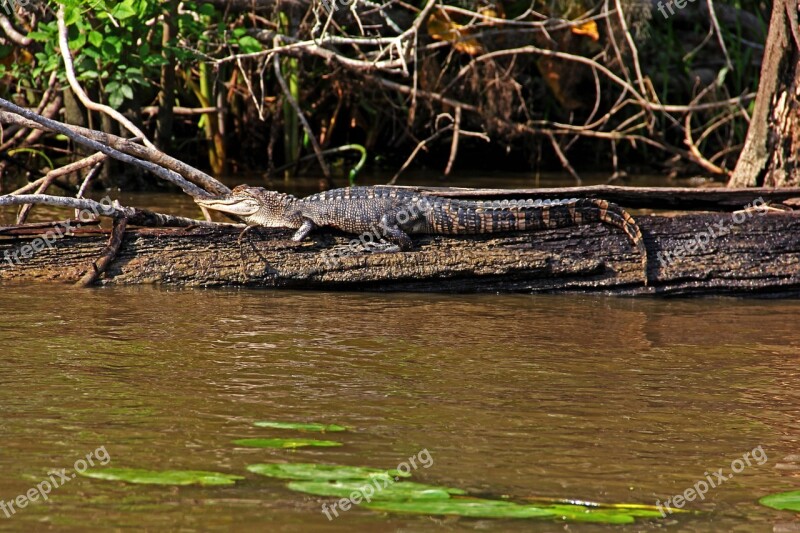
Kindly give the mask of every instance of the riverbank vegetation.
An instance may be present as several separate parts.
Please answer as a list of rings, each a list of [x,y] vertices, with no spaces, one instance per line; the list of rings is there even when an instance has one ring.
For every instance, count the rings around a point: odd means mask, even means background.
[[[260,169],[272,176],[308,172],[344,181],[365,152],[368,164],[382,166],[389,178],[414,165],[426,165],[447,175],[460,168],[536,171],[565,168],[577,178],[584,169],[605,169],[616,177],[642,169],[671,173],[699,173],[725,179],[733,168],[744,141],[757,87],[769,12],[758,2],[666,4],[644,0],[530,2],[373,2],[365,0],[279,3],[272,0],[167,2],[126,0],[71,3],[20,2],[0,14],[3,96],[64,122],[146,141],[184,161],[217,173]],[[65,138],[18,126],[5,127],[1,143],[3,184],[38,176],[79,156]],[[135,187],[144,181],[108,167],[99,180],[108,185]],[[67,175],[56,180],[56,185],[75,188],[81,178]],[[112,116],[103,105],[118,111],[125,120]]]

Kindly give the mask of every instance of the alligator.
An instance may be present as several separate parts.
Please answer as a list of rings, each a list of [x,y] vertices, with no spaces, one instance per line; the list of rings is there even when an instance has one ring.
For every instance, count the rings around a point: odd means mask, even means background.
[[[445,198],[402,188],[384,186],[343,188],[330,190],[303,198],[258,187],[239,185],[228,194],[215,197],[194,199],[200,206],[234,215],[245,221],[248,226],[277,227],[296,229],[292,240],[301,241],[315,228],[329,226],[349,233],[376,235],[389,243],[383,252],[406,251],[413,248],[412,234],[430,234],[461,235],[561,228],[600,222],[622,229],[641,255],[645,286],[648,280],[647,254],[641,231],[634,219],[621,207],[602,199],[582,198],[551,200],[529,200],[475,201]]]

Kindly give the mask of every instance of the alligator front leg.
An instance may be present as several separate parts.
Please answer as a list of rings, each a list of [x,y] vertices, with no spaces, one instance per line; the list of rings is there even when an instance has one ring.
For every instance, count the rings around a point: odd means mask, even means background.
[[[317,227],[313,221],[305,218],[300,228],[294,234],[291,239],[294,241],[302,241],[311,231]]]

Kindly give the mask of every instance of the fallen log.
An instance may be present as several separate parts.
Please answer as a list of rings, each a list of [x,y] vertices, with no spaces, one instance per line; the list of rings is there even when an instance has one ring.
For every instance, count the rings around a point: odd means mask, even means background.
[[[794,296],[800,294],[800,214],[770,210],[729,213],[709,213],[672,216],[636,216],[648,247],[650,286],[644,286],[640,258],[624,234],[601,224],[524,233],[460,236],[415,236],[415,250],[401,253],[351,253],[348,244],[354,236],[331,231],[316,232],[307,242],[292,242],[288,230],[255,229],[238,241],[238,228],[218,227],[128,229],[116,255],[99,278],[98,284],[158,284],[187,287],[237,286],[267,288],[392,291],[457,292],[571,292],[634,295],[743,295]],[[23,258],[18,252],[27,244],[30,253],[37,238],[23,232],[0,237],[0,282],[41,280],[74,282],[82,277],[107,246],[108,230],[84,227],[78,235],[56,239]]]
[[[555,199],[576,197],[581,198],[600,198],[630,208],[664,209],[688,211],[693,210],[723,210],[741,209],[754,201],[782,203],[795,206],[800,198],[800,188],[794,187],[779,188],[765,187],[737,188],[714,187],[704,188],[676,187],[637,187],[605,185],[527,189],[502,189],[443,187],[403,186],[399,187],[451,198],[468,199],[523,199],[528,198]]]

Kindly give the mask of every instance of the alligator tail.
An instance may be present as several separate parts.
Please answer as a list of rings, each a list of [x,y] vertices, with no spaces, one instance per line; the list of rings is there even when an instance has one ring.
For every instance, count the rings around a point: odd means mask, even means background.
[[[433,206],[433,224],[437,232],[446,234],[485,233],[563,228],[599,222],[619,228],[623,231],[641,255],[645,286],[648,281],[648,260],[646,248],[640,228],[631,215],[621,207],[602,199],[586,198],[559,200],[527,200],[473,201],[455,200],[441,204],[437,202]]]

